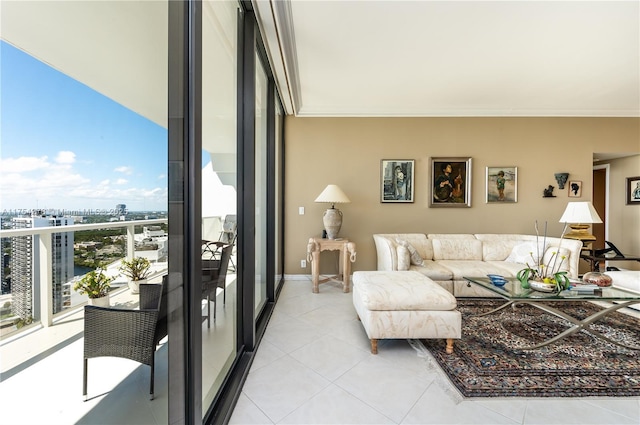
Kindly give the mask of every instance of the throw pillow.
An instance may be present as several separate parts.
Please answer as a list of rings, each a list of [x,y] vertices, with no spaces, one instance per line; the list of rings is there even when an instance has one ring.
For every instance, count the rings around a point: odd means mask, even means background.
[[[411,244],[406,241],[402,239],[396,239],[396,241],[399,245],[404,247],[409,251],[410,255],[410,263],[413,265],[422,266],[423,264],[423,259],[419,253],[417,251]]]
[[[547,267],[551,268],[556,271],[570,271],[570,265],[569,261],[570,255],[570,250],[564,248],[560,248],[558,252],[558,246],[550,246],[545,252],[543,258],[544,263]],[[559,256],[555,254],[559,252]],[[565,257],[564,259],[561,257]]]
[[[509,255],[504,261],[524,264],[528,264],[531,266],[536,266],[539,262],[539,254],[544,254],[544,248],[540,242],[538,247],[535,241],[528,241],[515,245]]]
[[[408,249],[404,246],[398,244],[397,249],[398,265],[397,267],[398,271],[406,271],[410,269],[410,254]]]

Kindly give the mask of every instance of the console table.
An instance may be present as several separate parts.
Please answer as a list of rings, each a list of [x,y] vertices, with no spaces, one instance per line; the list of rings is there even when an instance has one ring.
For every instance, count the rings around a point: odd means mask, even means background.
[[[312,271],[313,293],[319,293],[319,284],[334,280],[338,280],[342,282],[343,286],[343,292],[349,293],[350,262],[355,262],[356,258],[356,250],[355,243],[343,238],[333,239],[315,237],[309,239],[307,250],[307,261],[311,262]],[[320,279],[320,253],[323,251],[340,251],[340,258],[338,275]]]

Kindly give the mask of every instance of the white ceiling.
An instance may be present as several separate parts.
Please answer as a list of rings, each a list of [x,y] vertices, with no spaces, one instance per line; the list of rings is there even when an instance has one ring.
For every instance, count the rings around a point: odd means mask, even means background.
[[[253,0],[287,114],[305,116],[640,116],[640,1],[492,1],[357,1]],[[165,1],[1,1],[0,12],[2,38],[46,63],[165,127],[167,118],[167,9]]]
[[[313,1],[253,0],[287,112],[302,116],[601,116],[640,117],[640,9],[637,1]]]

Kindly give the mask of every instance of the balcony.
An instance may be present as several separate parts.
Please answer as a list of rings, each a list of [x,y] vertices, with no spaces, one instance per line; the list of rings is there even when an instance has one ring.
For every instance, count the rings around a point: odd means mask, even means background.
[[[86,402],[82,396],[83,316],[86,299],[73,292],[69,283],[63,285],[62,294],[71,307],[55,314],[53,308],[51,276],[45,272],[51,269],[51,237],[42,237],[61,232],[61,227],[36,228],[0,231],[0,237],[38,236],[40,268],[40,279],[35,282],[33,290],[40,293],[40,310],[36,315],[42,319],[18,330],[0,340],[1,375],[0,396],[3,407],[0,411],[0,421],[4,423],[47,423],[51,424],[88,423],[167,423],[167,356],[166,337],[156,352],[155,383],[155,399],[150,402],[148,391],[150,367],[125,359],[104,357],[89,360],[88,398]],[[134,227],[165,223],[166,219],[149,220],[64,226],[64,232],[111,228],[127,228],[127,257],[132,258],[134,254]],[[107,267],[107,273],[116,277],[110,295],[112,307],[135,308],[138,304],[138,297],[129,290],[124,276],[120,276],[118,270],[119,260]],[[167,262],[153,263],[149,283],[160,282],[167,269]]]

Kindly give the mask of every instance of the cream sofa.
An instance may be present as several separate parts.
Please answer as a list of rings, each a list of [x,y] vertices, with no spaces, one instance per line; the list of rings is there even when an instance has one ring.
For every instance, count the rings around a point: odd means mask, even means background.
[[[618,287],[640,293],[640,270],[620,270],[616,271],[606,271],[605,274],[609,275],[612,279],[612,283],[614,287]]]
[[[485,276],[490,273],[513,277],[524,267],[526,262],[533,263],[530,253],[539,251],[536,247],[536,243],[542,244],[544,238],[533,235],[505,234],[429,234],[406,233],[402,234],[373,234],[377,255],[377,271],[398,271],[409,270],[422,273],[457,297],[495,296],[491,292],[476,285],[468,284],[463,276]],[[562,265],[562,270],[566,270],[571,278],[577,278],[582,243],[576,240],[547,237],[545,249],[540,251],[546,260],[561,248],[560,254],[567,256]]]

